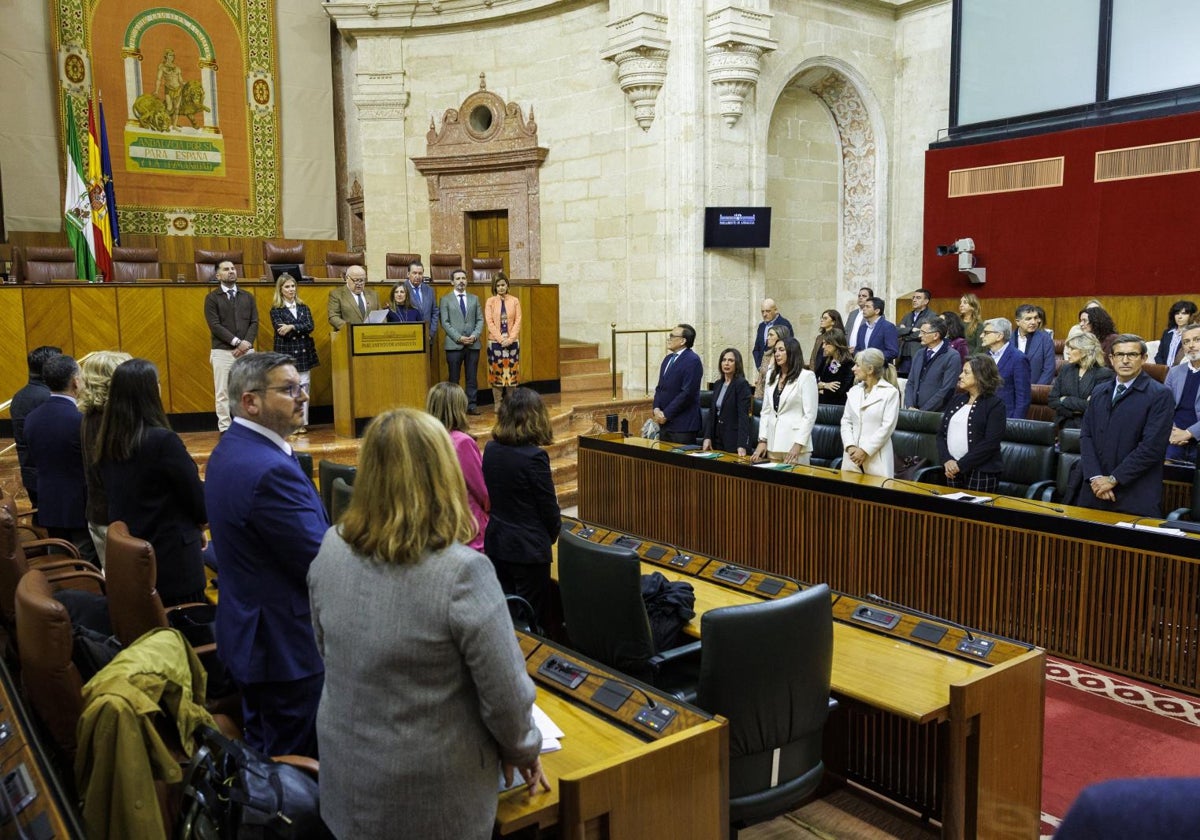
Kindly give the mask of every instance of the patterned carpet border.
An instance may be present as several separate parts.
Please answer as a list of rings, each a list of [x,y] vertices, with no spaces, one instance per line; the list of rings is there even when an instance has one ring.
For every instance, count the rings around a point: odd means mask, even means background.
[[[1188,725],[1200,727],[1200,703],[1145,687],[1128,683],[1112,675],[1088,669],[1073,663],[1048,658],[1046,665],[1046,678],[1050,681],[1181,722]]]

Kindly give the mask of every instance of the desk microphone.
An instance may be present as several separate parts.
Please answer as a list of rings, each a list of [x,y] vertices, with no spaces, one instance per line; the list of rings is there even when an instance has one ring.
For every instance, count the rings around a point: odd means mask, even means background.
[[[965,633],[968,641],[975,641],[975,637],[969,628],[964,625],[930,614],[890,600],[873,593],[869,593],[865,596],[869,601],[894,608],[910,614],[918,616],[940,624],[958,629]]]
[[[822,471],[835,474],[840,478],[842,475],[842,471],[834,468],[810,464],[806,465],[795,465],[809,469]]]
[[[1015,502],[1049,510],[1065,516],[1066,512],[1064,508],[1059,506],[1022,497],[1003,495],[996,495],[992,500],[993,507],[997,501],[1001,499],[1010,502]]]
[[[889,483],[893,483],[917,489],[934,496],[940,496],[944,494],[940,491],[919,483],[895,478],[889,478],[881,483],[880,487],[886,487]]]

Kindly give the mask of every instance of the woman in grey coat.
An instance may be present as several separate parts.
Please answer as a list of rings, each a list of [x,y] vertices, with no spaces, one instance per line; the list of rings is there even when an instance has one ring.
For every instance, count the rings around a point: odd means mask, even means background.
[[[504,597],[488,559],[465,545],[476,530],[459,464],[447,432],[434,418],[413,409],[400,409],[378,416],[366,430],[351,504],[338,525],[328,531],[308,576],[314,630],[327,670],[316,722],[321,761],[321,814],[331,830],[340,838],[488,838],[495,818],[499,777],[519,771],[532,792],[549,789],[539,762],[541,737],[531,715],[535,692],[514,635]]]

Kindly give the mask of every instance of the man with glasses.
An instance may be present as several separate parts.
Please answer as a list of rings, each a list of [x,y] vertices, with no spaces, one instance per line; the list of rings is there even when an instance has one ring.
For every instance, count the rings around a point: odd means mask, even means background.
[[[1080,439],[1082,484],[1078,504],[1084,507],[1123,512],[1135,516],[1161,516],[1163,465],[1171,430],[1175,402],[1170,389],[1156,381],[1142,370],[1147,358],[1147,345],[1138,335],[1121,334],[1113,342],[1110,355],[1116,377],[1097,387],[1092,394],[1082,420]]]
[[[912,357],[912,367],[905,386],[905,408],[942,412],[954,391],[962,368],[962,361],[957,351],[944,341],[948,329],[945,321],[938,316],[922,323],[918,330],[921,349]]]
[[[295,754],[317,757],[315,718],[323,683],[324,669],[312,629],[307,583],[307,571],[330,524],[312,482],[303,472],[286,438],[301,425],[308,395],[289,355],[263,352],[242,357],[232,364],[229,380],[233,423],[211,454],[206,471],[205,494],[214,551],[219,563],[220,598],[216,618],[216,639],[222,660],[242,694],[245,741],[268,755]]]
[[[340,330],[348,324],[365,324],[369,313],[380,308],[377,291],[366,288],[366,270],[361,266],[350,266],[344,275],[345,285],[330,291],[328,301],[328,320],[333,330]]]
[[[703,371],[702,360],[692,349],[696,333],[690,324],[678,324],[671,331],[667,339],[668,353],[661,364],[659,378],[654,394],[652,417],[660,425],[660,441],[696,445],[701,425],[701,414],[699,400]]]
[[[1024,419],[1031,403],[1030,363],[1028,359],[1010,343],[1012,324],[1006,318],[994,318],[984,322],[980,338],[981,346],[995,359],[1002,383],[997,393],[1005,405],[1006,417],[1012,419]]]
[[[210,361],[214,377],[215,407],[219,432],[224,433],[230,425],[229,401],[227,387],[230,369],[236,359],[253,352],[258,330],[258,314],[253,294],[237,288],[237,273],[232,261],[224,260],[217,264],[216,278],[220,283],[205,297],[205,317],[211,333]]]
[[[422,314],[422,318],[428,326],[429,347],[432,347],[437,333],[440,312],[433,288],[426,281],[423,264],[418,261],[414,261],[409,266],[407,286],[409,299]]]

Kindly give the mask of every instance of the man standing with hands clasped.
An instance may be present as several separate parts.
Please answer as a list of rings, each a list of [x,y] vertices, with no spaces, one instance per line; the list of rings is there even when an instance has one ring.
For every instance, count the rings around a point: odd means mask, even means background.
[[[449,370],[448,381],[458,383],[461,369],[465,363],[465,390],[468,401],[468,415],[480,415],[477,405],[477,381],[478,365],[484,321],[482,310],[477,296],[466,291],[466,271],[457,268],[452,275],[453,290],[441,298],[440,305],[440,319],[445,333],[444,346]]]
[[[205,317],[211,333],[211,348],[210,357],[214,378],[215,406],[219,432],[224,433],[231,424],[227,388],[230,368],[236,359],[253,352],[258,330],[258,314],[253,295],[237,288],[237,273],[232,261],[224,260],[217,264],[216,276],[220,284],[205,297]]]
[[[695,445],[701,426],[699,395],[703,371],[702,361],[692,348],[697,333],[690,324],[678,324],[671,331],[667,339],[668,354],[662,362],[653,401],[653,419],[660,425],[660,441]]]

